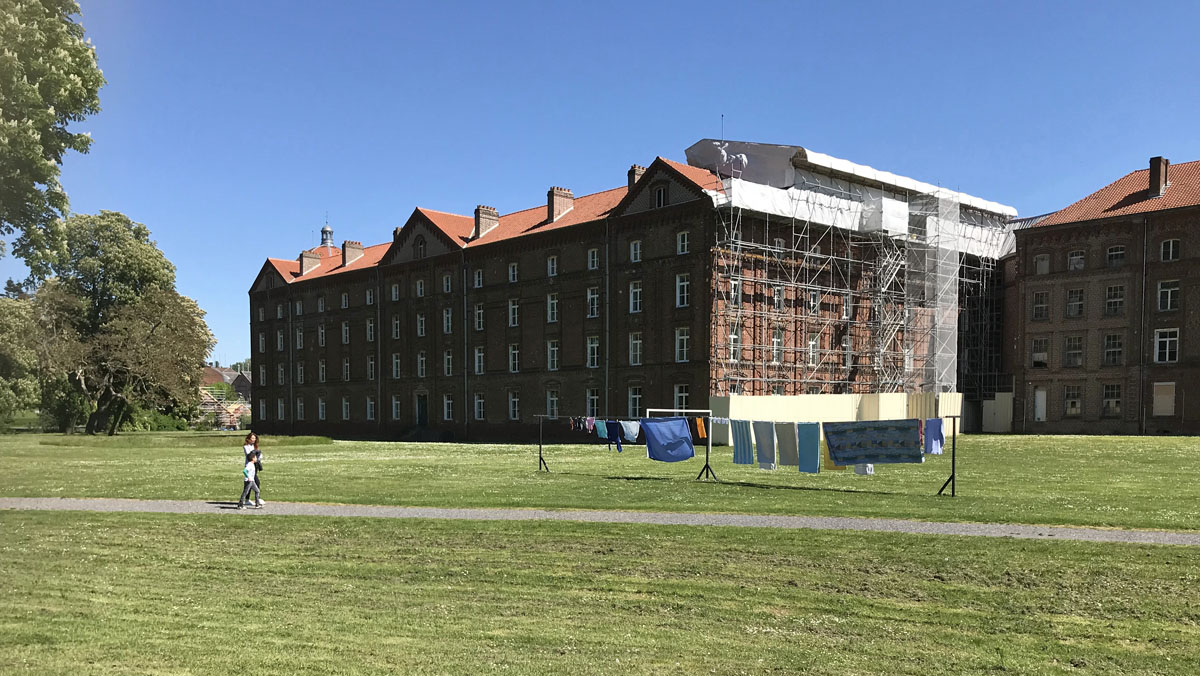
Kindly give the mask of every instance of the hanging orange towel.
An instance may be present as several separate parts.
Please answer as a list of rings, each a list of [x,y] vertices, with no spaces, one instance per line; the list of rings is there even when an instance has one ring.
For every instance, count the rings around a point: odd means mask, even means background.
[[[700,439],[706,439],[706,433],[703,418],[697,418],[695,419],[698,437]]]

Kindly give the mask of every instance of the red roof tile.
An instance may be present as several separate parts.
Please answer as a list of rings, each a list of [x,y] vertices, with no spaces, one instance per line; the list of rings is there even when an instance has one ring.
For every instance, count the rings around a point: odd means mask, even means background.
[[[1147,195],[1149,182],[1149,168],[1132,172],[1103,188],[1055,213],[1051,214],[1034,227],[1039,227],[1159,211],[1200,205],[1200,160],[1170,166],[1168,172],[1169,185],[1162,196],[1152,198]]]
[[[548,210],[546,204],[501,216],[498,225],[478,239],[468,241],[474,222],[473,217],[468,219],[471,225],[461,239],[463,245],[472,247],[488,244],[538,232],[543,232],[601,219],[607,216],[628,192],[626,186],[575,198],[571,209],[552,222],[548,220]]]
[[[467,216],[418,207],[417,211],[421,213],[436,227],[457,244],[470,237],[474,227],[474,216]]]
[[[708,190],[718,192],[723,192],[723,184],[719,176],[713,172],[709,170],[675,162],[666,158],[658,157],[657,160],[660,160],[677,171],[690,181],[697,187],[703,190]]]
[[[303,280],[307,280],[371,267],[377,265],[390,246],[390,242],[375,245],[364,248],[363,255],[346,266],[342,266],[343,257],[338,249],[335,255],[323,257],[317,267],[311,270],[303,276]],[[277,270],[284,280],[290,283],[299,279],[299,260],[269,258],[268,262]]]

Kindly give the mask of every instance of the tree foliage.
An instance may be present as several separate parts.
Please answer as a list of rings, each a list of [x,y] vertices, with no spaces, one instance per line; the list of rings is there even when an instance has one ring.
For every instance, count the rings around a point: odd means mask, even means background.
[[[8,422],[16,412],[36,406],[38,398],[37,355],[33,339],[35,334],[31,301],[0,297],[0,422]]]
[[[63,232],[62,218],[68,211],[68,197],[59,182],[61,164],[68,149],[86,154],[92,141],[86,133],[72,133],[67,126],[99,111],[98,90],[106,83],[97,65],[94,47],[84,39],[84,27],[75,20],[80,10],[75,0],[0,0],[0,237],[19,232],[13,251],[27,262],[34,277],[43,278],[60,249]]]

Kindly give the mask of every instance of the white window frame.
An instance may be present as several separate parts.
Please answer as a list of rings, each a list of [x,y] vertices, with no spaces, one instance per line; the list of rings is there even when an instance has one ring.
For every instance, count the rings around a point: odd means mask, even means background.
[[[546,267],[547,277],[556,277],[558,274],[558,255],[549,255],[546,259]]]
[[[474,375],[482,375],[485,370],[485,348],[482,346],[476,346],[474,349]]]
[[[546,323],[558,323],[558,292],[546,294]]]
[[[590,248],[587,252],[587,269],[591,271],[599,269],[599,248]]]
[[[690,302],[690,273],[678,273],[675,277],[675,308],[682,308],[688,307]]]
[[[341,340],[342,344],[349,344],[350,340],[350,325],[348,320],[343,320],[341,327]]]
[[[443,308],[443,334],[449,335],[453,333],[453,308],[446,307],[448,308]]]
[[[588,336],[586,339],[586,368],[598,368],[600,359],[600,343],[599,336]]]
[[[508,301],[508,327],[515,327],[519,326],[519,310],[520,308],[519,299],[511,298]]]
[[[559,339],[550,339],[546,341],[547,367],[547,371],[555,371],[559,370],[560,354]]]
[[[341,306],[340,304],[341,309],[348,309],[348,300],[349,296],[348,292],[342,292],[340,300],[341,300]]]
[[[559,392],[555,389],[548,389],[546,392],[546,409],[545,413],[548,420],[557,420],[559,416]]]
[[[400,297],[400,285],[397,283],[392,283],[391,286],[391,300],[394,302],[399,301]]]
[[[417,352],[417,378],[425,378],[427,374],[427,357],[426,352],[422,350]]]
[[[1164,328],[1155,330],[1154,357],[1154,362],[1159,364],[1178,363],[1181,337],[1179,328]],[[1167,358],[1162,358],[1165,350]]]
[[[342,379],[344,382],[350,380],[351,374],[351,366],[349,357],[344,357],[342,367]]]
[[[640,418],[644,412],[643,403],[643,388],[639,385],[635,385],[627,387],[627,416],[634,418]]]
[[[600,294],[599,287],[588,287],[586,291],[586,318],[594,318],[599,316],[600,298]]]
[[[519,281],[519,266],[517,262],[510,262],[508,265],[508,279],[509,283],[515,283]]]
[[[474,416],[475,420],[480,421],[485,420],[486,410],[486,402],[485,395],[478,392],[474,394]]]
[[[375,398],[372,394],[365,397],[366,419],[373,422],[376,418],[376,405]]]
[[[443,293],[447,294],[452,293],[452,288],[453,284],[452,279],[452,275],[448,273],[443,273]]]
[[[443,396],[443,421],[451,422],[454,420],[453,401],[453,393],[445,393]]]
[[[422,337],[426,336],[426,322],[424,313],[417,313],[416,318],[416,334],[418,337]]]
[[[474,327],[475,331],[483,331],[485,326],[484,303],[477,303],[474,307]]]
[[[640,263],[642,260],[642,243],[640,239],[629,241],[629,261],[632,263]]]
[[[483,288],[483,268],[475,268],[473,275],[473,284],[474,288]]]
[[[1157,307],[1159,312],[1169,312],[1178,310],[1180,306],[1180,295],[1181,287],[1180,280],[1176,279],[1174,280],[1162,280],[1157,283]]]
[[[367,318],[366,321],[366,334],[367,342],[375,342],[375,323],[373,318]]]
[[[641,331],[628,333],[628,357],[630,366],[642,366],[643,350],[644,345],[643,341],[642,332]]]
[[[629,314],[637,314],[642,312],[643,305],[642,300],[642,280],[634,280],[629,282]]]
[[[318,421],[325,421],[326,419],[327,409],[326,400],[324,396],[318,396]]]
[[[1171,262],[1180,260],[1181,256],[1181,239],[1163,239],[1160,244],[1160,262]]]
[[[416,297],[420,298],[425,296],[425,279],[418,279],[415,283],[415,292]]]
[[[684,326],[680,327],[676,327],[674,333],[674,359],[676,363],[688,363],[690,355],[690,326]]]
[[[677,255],[681,255],[688,254],[690,250],[689,234],[689,230],[683,230],[676,233],[676,251]]]
[[[509,373],[520,373],[520,343],[510,343],[508,346],[508,369]]]
[[[686,409],[689,407],[690,393],[690,386],[687,384],[674,384],[673,389],[673,395],[674,407],[677,409]]]
[[[374,288],[367,288],[365,291],[365,304],[369,306],[374,304]]]
[[[508,419],[511,421],[519,421],[520,417],[519,395],[520,394],[514,391],[508,391]]]
[[[449,377],[453,376],[453,350],[445,350],[443,357],[443,375]]]

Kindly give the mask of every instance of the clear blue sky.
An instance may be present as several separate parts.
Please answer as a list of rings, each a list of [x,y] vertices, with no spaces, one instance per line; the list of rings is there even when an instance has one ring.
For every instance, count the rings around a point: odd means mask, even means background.
[[[200,303],[219,342],[212,356],[225,364],[249,356],[247,289],[267,256],[291,258],[316,242],[327,211],[337,239],[385,242],[416,205],[467,214],[479,203],[495,205],[502,213],[543,203],[548,186],[561,185],[581,194],[622,185],[630,163],[648,164],[657,154],[683,161],[683,149],[700,138],[718,136],[723,112],[726,138],[797,145],[1013,205],[1025,216],[1060,208],[1161,154],[1176,162],[1200,159],[1200,41],[1197,3],[598,2],[541,4],[348,2],[84,0],[82,20],[109,83],[100,93],[103,112],[75,126],[95,137],[91,154],[67,156],[62,177],[76,212],[119,210],[149,226],[160,247],[178,267],[178,289]],[[10,258],[0,260],[0,277],[23,276],[23,268]]]

